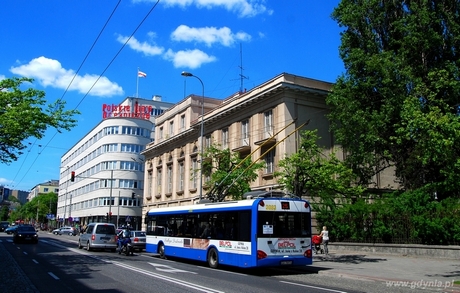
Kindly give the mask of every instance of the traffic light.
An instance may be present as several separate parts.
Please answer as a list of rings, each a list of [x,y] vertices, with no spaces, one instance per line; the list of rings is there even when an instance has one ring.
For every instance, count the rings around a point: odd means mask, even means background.
[[[73,182],[75,181],[75,172],[73,171],[71,171],[71,176],[70,181]]]
[[[132,199],[136,198],[135,197],[135,193],[133,191],[132,195]]]

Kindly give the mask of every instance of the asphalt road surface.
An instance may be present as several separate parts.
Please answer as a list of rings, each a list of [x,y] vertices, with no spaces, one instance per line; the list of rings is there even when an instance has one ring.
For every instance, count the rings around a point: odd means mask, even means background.
[[[30,280],[36,292],[46,293],[51,292],[133,292],[166,292],[170,293],[183,292],[248,292],[330,293],[347,292],[351,293],[364,292],[415,292],[407,288],[403,289],[387,288],[381,284],[367,281],[336,278],[329,276],[320,276],[305,268],[261,269],[245,270],[231,268],[209,269],[206,264],[176,260],[163,260],[154,255],[146,253],[137,253],[133,256],[120,255],[109,251],[94,251],[88,252],[84,249],[77,249],[77,242],[78,236],[54,235],[44,232],[40,232],[39,244],[14,244],[10,235],[0,234],[0,241],[6,251],[10,253],[22,270]]]

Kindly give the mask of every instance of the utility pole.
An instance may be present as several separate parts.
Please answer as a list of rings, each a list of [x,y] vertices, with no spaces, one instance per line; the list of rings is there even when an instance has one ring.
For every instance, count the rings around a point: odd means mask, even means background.
[[[39,209],[39,200],[37,201],[37,205],[36,220],[36,225],[38,223]]]

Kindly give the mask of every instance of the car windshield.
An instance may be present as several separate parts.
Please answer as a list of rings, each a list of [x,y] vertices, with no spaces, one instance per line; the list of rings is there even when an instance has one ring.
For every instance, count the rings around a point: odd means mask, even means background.
[[[35,232],[35,231],[34,227],[29,226],[26,226],[22,227],[18,227],[18,231],[23,232]]]
[[[142,231],[143,232],[136,231],[134,232],[133,232],[135,237],[145,237],[146,235],[146,233]]]

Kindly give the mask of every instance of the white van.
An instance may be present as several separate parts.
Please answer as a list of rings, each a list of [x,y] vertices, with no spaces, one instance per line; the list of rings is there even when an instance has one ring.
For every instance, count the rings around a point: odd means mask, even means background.
[[[89,223],[86,228],[80,235],[78,242],[78,248],[80,249],[86,247],[87,251],[94,249],[109,249],[113,252],[115,252],[117,247],[117,241],[116,228],[114,224],[108,223]]]

